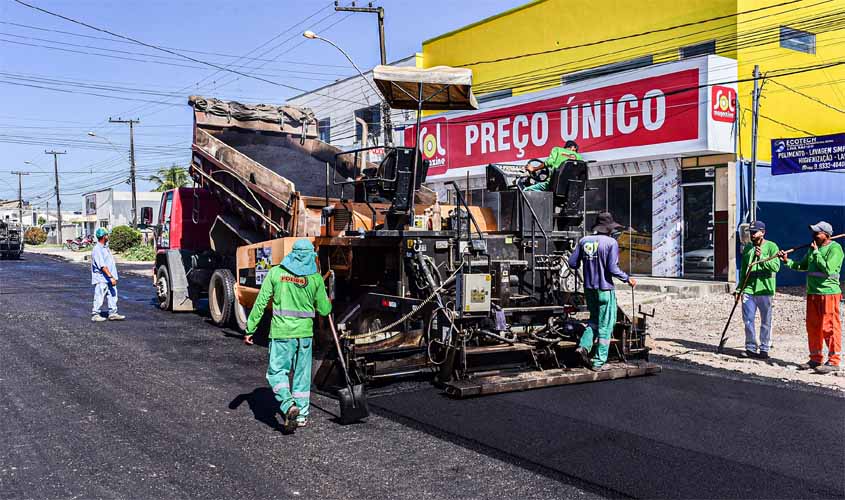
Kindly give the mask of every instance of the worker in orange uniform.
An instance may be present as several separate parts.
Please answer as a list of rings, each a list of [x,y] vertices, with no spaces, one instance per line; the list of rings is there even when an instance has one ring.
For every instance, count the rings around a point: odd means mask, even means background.
[[[810,360],[801,366],[802,369],[814,369],[817,373],[825,374],[840,370],[842,343],[842,327],[840,317],[840,302],[842,295],[839,279],[843,261],[843,250],[840,244],[830,239],[833,233],[831,224],[821,221],[808,227],[813,234],[813,241],[810,245],[810,250],[801,262],[795,262],[788,258],[786,251],[779,251],[777,255],[790,269],[807,272],[807,292],[806,325],[810,355]],[[823,350],[826,343],[828,350],[828,360],[824,363]]]

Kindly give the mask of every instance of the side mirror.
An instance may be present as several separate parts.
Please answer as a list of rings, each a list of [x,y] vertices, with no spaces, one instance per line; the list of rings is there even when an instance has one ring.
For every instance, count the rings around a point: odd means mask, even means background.
[[[147,226],[151,225],[153,221],[153,207],[141,207],[141,224]]]

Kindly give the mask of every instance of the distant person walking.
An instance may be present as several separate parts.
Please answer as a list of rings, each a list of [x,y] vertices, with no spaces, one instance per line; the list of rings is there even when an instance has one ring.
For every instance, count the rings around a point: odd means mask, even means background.
[[[810,360],[801,366],[802,369],[814,369],[817,373],[825,374],[840,370],[842,347],[842,326],[840,316],[840,302],[842,295],[839,279],[844,257],[841,245],[830,239],[833,234],[833,227],[828,222],[822,221],[808,227],[814,237],[808,252],[800,263],[788,258],[786,252],[781,251],[777,254],[789,269],[807,272],[807,285],[806,324]],[[828,350],[828,360],[823,365],[824,357],[823,349],[826,343]]]
[[[318,272],[313,244],[308,239],[300,239],[295,242],[291,251],[278,266],[273,266],[265,277],[248,319],[244,343],[253,344],[252,338],[268,304],[272,300],[272,320],[270,328],[269,362],[266,376],[284,417],[284,430],[292,433],[296,428],[306,426],[310,408],[310,397],[312,354],[313,320],[317,313],[326,317],[331,311],[331,306],[322,277]]]
[[[125,316],[118,314],[117,304],[118,300],[117,285],[119,279],[114,258],[108,246],[109,232],[106,228],[98,228],[95,233],[98,242],[93,248],[91,257],[92,269],[91,283],[94,287],[94,296],[92,312],[92,321],[96,322],[124,320]],[[108,302],[108,316],[104,317],[101,313],[101,309],[104,299]]]
[[[780,268],[780,262],[776,259],[748,268],[752,263],[778,255],[779,247],[773,242],[765,239],[766,225],[760,220],[751,223],[748,230],[752,241],[743,248],[738,284],[746,283],[743,288],[736,290],[737,299],[742,301],[742,311],[746,337],[745,350],[740,357],[767,359],[772,345],[771,334],[774,296],[776,287],[776,274]],[[758,344],[755,326],[756,312],[760,311],[760,331]]]
[[[611,213],[603,212],[598,214],[596,222],[592,228],[594,234],[582,237],[569,259],[568,264],[570,268],[576,269],[583,264],[584,291],[590,318],[576,350],[583,364],[595,372],[601,370],[607,360],[617,315],[617,305],[613,277],[626,282],[632,287],[636,287],[636,281],[619,268],[619,247],[617,242],[611,235],[614,231],[622,226],[614,221]],[[597,335],[598,340],[594,350],[594,340]],[[595,353],[590,357],[591,352]]]

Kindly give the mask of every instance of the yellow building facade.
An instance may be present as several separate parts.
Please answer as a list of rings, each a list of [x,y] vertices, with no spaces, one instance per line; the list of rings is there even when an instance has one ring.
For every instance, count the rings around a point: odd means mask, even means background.
[[[771,139],[845,133],[845,0],[640,0],[538,0],[431,39],[422,43],[422,67],[465,67],[473,70],[473,88],[481,103],[481,121],[486,110],[498,110],[507,123],[489,124],[489,145],[501,148],[516,137],[518,113],[529,113],[531,102],[561,103],[551,98],[593,92],[594,100],[575,107],[582,112],[580,125],[587,145],[583,152],[598,163],[591,167],[592,190],[600,194],[588,194],[588,214],[605,209],[619,212],[631,231],[619,240],[628,259],[622,266],[637,274],[731,280],[736,276],[736,251],[742,222],[749,218],[753,71],[759,65],[761,92],[757,176],[764,178],[758,217],[783,218],[784,209],[797,224],[817,215],[830,220],[838,230],[845,222],[845,176],[830,172],[770,177]],[[662,156],[660,140],[643,148],[621,146],[610,153],[590,148],[601,141],[587,135],[587,126],[604,127],[605,142],[619,139],[621,128],[610,129],[624,112],[619,96],[638,85],[637,74],[647,81],[666,67],[666,72],[683,72],[697,59],[701,73],[698,116],[700,141],[708,147],[668,148]],[[478,138],[484,152],[485,136],[467,124],[475,118],[460,117],[436,126],[446,136],[437,149],[448,150],[448,165],[428,176],[437,191],[437,181],[464,179],[471,196],[494,206],[495,200],[485,198],[483,175],[478,166],[493,161],[472,149],[469,141]],[[822,202],[794,212],[810,186],[819,186]],[[585,115],[601,108],[603,118],[588,122]],[[454,161],[463,150],[477,158]],[[563,116],[549,128],[565,128]],[[719,120],[716,108],[728,113]],[[438,118],[429,116],[431,130]],[[648,99],[633,104],[645,108]],[[839,192],[829,187],[842,182]]]
[[[737,80],[751,79],[755,63],[763,74],[775,75],[813,66],[845,61],[845,1],[717,0],[640,0],[539,0],[425,41],[422,47],[424,67],[445,65],[472,68],[475,94],[510,92],[515,95],[560,85],[563,77],[603,66],[629,62],[635,67],[650,56],[652,65],[680,60],[687,50],[690,55],[712,53],[738,60]],[[845,63],[840,65],[771,79],[763,85],[759,129],[760,161],[770,160],[769,139],[807,134],[820,135],[842,132],[845,114],[813,100],[818,100],[840,110],[845,110]],[[739,153],[749,159],[751,148],[751,111],[753,81],[740,81],[738,92],[742,118]],[[814,35],[813,53],[782,47],[781,28],[789,28]],[[786,88],[809,95],[811,99]]]

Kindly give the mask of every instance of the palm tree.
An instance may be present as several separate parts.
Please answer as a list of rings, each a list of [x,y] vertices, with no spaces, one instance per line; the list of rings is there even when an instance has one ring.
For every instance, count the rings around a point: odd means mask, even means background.
[[[153,175],[148,178],[148,180],[157,184],[157,186],[153,191],[161,192],[186,186],[190,180],[186,169],[185,169],[175,164],[168,168],[163,168],[158,170],[157,175]]]

